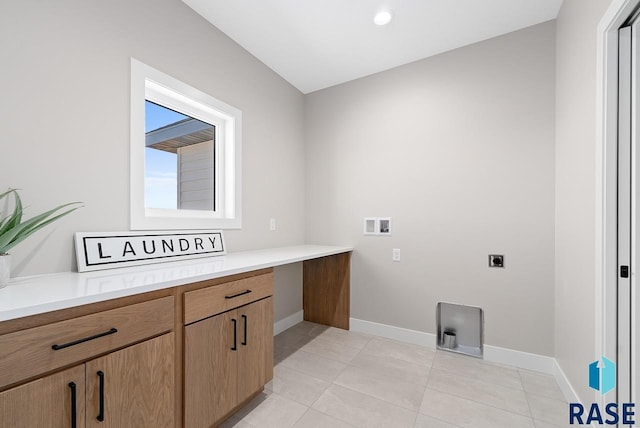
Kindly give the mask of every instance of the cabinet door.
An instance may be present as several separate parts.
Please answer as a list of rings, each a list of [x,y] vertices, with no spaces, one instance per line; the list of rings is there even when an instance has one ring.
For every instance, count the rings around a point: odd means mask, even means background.
[[[87,391],[87,427],[134,427],[139,428],[174,427],[174,333],[169,333],[112,353],[86,363]]]
[[[238,355],[238,402],[241,402],[262,388],[273,376],[273,298],[269,297],[237,309],[240,317],[239,324],[240,347]]]
[[[66,428],[80,428],[85,427],[85,372],[84,365],[80,365],[56,374],[45,377],[0,393],[0,427],[25,428],[39,427]],[[75,394],[75,406],[73,399]]]
[[[240,345],[240,326],[237,310],[233,310],[219,315],[196,322],[185,327],[184,364],[184,393],[185,427],[192,428],[212,426],[236,406],[237,388],[237,356]]]

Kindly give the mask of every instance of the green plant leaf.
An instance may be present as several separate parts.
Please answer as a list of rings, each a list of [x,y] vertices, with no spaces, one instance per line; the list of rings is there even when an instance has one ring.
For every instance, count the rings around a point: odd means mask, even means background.
[[[80,203],[78,201],[60,206],[38,216],[26,221],[18,227],[17,226],[18,231],[11,240],[6,243],[0,240],[0,254],[5,253],[31,235],[51,223],[81,207],[76,207],[50,218],[45,219],[50,215],[67,206]]]
[[[16,192],[16,189],[9,189],[9,190],[1,194],[0,195],[0,199],[1,199],[10,194],[13,192]]]
[[[12,215],[8,217],[6,222],[0,230],[0,236],[3,236],[8,231],[17,225],[21,223],[23,209],[21,201],[19,195],[15,189],[10,191],[3,194],[3,195],[7,195],[13,192],[15,200],[15,207]]]
[[[14,236],[22,231],[28,232],[29,229],[33,227],[39,227],[39,223],[44,222],[48,217],[52,215],[56,212],[65,207],[77,203],[68,203],[70,204],[65,204],[52,209],[23,222],[14,226],[13,228],[8,229],[8,234],[14,235]],[[4,236],[0,238],[0,245],[5,242]]]
[[[0,210],[0,230],[1,230],[4,224],[8,221],[11,216],[7,215],[2,216],[4,215],[3,214]],[[0,194],[0,202],[5,198],[12,193],[16,191],[15,189],[9,189],[9,190],[5,192]]]
[[[22,219],[23,211],[23,206],[21,200],[21,199],[17,191],[13,192],[13,193],[15,200],[14,217],[13,221],[13,225],[17,225],[21,223]]]
[[[65,204],[51,210],[47,211],[47,212],[26,221],[23,223],[29,225],[20,234],[21,237],[24,234],[31,234],[31,233],[41,229],[48,224],[76,210],[81,207],[73,208],[52,218],[47,220],[47,218],[63,208],[67,207],[71,205],[77,204],[80,202],[70,202],[72,203]]]
[[[32,234],[49,224],[77,209],[76,207],[52,217],[52,215],[64,208],[72,205],[79,204],[79,201],[61,205],[23,222],[22,221],[23,207],[17,191],[11,190],[0,195],[0,199],[11,193],[14,193],[16,206],[11,216],[6,219],[0,228],[0,254],[6,253],[9,250]]]
[[[0,234],[2,233],[1,231],[3,230],[5,223],[7,223],[9,219],[9,217],[5,217],[7,218],[0,219]]]

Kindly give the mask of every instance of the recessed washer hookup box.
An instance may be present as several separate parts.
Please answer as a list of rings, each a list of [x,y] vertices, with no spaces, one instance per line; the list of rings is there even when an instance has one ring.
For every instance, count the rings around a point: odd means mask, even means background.
[[[483,310],[477,307],[441,302],[437,304],[436,316],[437,326],[437,348],[440,349],[472,356],[482,358],[483,356],[483,337],[484,325]]]

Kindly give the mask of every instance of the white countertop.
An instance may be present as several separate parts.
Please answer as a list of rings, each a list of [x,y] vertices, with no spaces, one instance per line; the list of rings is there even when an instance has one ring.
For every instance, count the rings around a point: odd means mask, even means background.
[[[70,272],[15,278],[11,280],[6,288],[0,290],[0,321],[4,321],[28,316],[162,289],[215,278],[293,263],[316,258],[352,251],[350,247],[307,245],[231,253],[223,256],[176,261],[132,267],[80,273]]]

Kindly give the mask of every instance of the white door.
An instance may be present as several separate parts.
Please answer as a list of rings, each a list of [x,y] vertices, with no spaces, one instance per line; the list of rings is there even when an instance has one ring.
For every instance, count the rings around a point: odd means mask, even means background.
[[[619,29],[618,112],[618,176],[617,191],[618,209],[617,238],[618,242],[617,261],[618,272],[616,292],[617,300],[616,350],[617,378],[616,401],[620,403],[637,401],[637,372],[636,367],[640,367],[640,361],[636,346],[638,331],[636,322],[637,292],[638,247],[640,240],[637,218],[639,212],[637,204],[637,193],[640,189],[637,172],[639,162],[637,151],[638,131],[637,126],[640,122],[638,115],[640,111],[638,85],[640,81],[640,54],[640,21],[636,20],[633,24]]]

